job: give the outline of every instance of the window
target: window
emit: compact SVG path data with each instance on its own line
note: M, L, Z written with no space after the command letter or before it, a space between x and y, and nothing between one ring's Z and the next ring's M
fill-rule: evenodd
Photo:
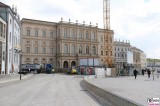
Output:
M101 37L101 42L103 42L103 37Z
M94 40L95 40L96 36L95 37L96 33L94 32L92 32L92 34L91 39Z
M35 36L38 37L38 30L35 30Z
M4 32L3 30L4 37L5 39L6 27L4 23L4 30L3 28Z
M53 48L50 48L50 53L53 54Z
M44 36L42 37L46 37L46 31L43 31L42 35Z
M26 41L26 43L30 43L30 41Z
M10 25L12 21L10 18Z
M111 57L112 55L112 50L111 52Z
M79 54L82 54L82 49L83 49L81 44L79 47Z
M89 46L86 46L86 54L89 54Z
M106 55L108 55L108 52L106 50Z
M82 39L82 31L80 29L79 34L79 38Z
M67 29L64 29L64 36L66 39L67 35Z
M27 30L27 36L30 36L30 30Z
M0 22L0 37L4 36L3 35L3 24L4 23Z
M3 62L5 59L5 51L3 51Z
M116 58L116 53L115 56Z
M73 28L71 35L72 38L75 38L75 30Z
M87 30L86 33L86 39L89 39L89 34Z
M35 53L38 54L38 47L35 47Z
M50 32L50 37L53 38L53 32Z
M96 54L96 47L94 45L92 48L92 53L95 54Z
M11 61L11 53L9 51L9 64Z
M42 48L42 52L43 54L46 53L46 48Z
M64 53L68 53L68 45L66 43L64 46Z
M30 58L26 58L27 61L30 61Z
M26 49L26 53L30 53L30 47L27 47Z
M101 51L101 55L103 55L103 51Z
M116 52L116 47L115 50Z
M71 50L73 54L77 53L75 51L75 45L73 44L71 49L73 50Z
M11 31L10 33L10 44L11 42Z

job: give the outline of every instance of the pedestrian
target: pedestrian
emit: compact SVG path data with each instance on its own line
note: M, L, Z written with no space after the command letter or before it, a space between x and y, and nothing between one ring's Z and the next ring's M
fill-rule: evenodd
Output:
M151 71L148 69L147 70L148 78L150 78Z
M142 74L144 77L144 71L146 70L142 69Z
M138 72L136 69L133 71L135 78L136 79Z

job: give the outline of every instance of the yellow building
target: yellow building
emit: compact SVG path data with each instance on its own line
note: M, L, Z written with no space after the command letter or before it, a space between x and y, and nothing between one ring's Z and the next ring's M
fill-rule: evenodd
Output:
M57 23L37 20L27 19L22 19L21 23L22 39L22 64L41 64L52 63L55 67L60 68L68 68L72 66L76 66L79 65L79 60L83 58L98 58L102 63L103 64L107 61L102 58L106 57L110 57L112 58L108 61L112 61L114 52L113 51L113 47L112 47L114 42L113 39L113 32L112 30L108 30L108 32L110 36L110 42L109 40L110 45L108 45L111 50L111 53L108 53L108 51L104 51L103 48L108 46L104 44L104 29L100 29L96 24L96 26L90 25L86 25L83 21L83 24L78 23L78 20L76 23L70 22L66 22L61 19L61 21Z

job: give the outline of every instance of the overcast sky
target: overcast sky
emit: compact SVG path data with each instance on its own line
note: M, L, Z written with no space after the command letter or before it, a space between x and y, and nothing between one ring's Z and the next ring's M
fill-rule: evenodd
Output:
M114 30L115 34L114 35L115 39L125 40L130 40L131 45L137 47L146 53L148 58L159 58L160 60L160 0L110 0L110 7L111 29ZM92 25L96 25L97 22L99 28L103 28L103 0L2 0L0 1L12 7L12 5L17 6L18 13L20 14L20 18L26 18L40 20L55 22L59 22L62 16L64 21L68 21L70 18L72 22L76 22L77 19L79 23L83 23L84 20L86 24L88 24L92 21Z

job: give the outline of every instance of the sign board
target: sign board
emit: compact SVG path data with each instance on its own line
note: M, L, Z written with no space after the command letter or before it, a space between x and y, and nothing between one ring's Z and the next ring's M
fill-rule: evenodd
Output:
M40 69L40 65L38 64L22 64L21 68L24 69Z
M89 66L99 66L100 64L99 59L91 58L89 59L80 59L80 66L84 65Z

